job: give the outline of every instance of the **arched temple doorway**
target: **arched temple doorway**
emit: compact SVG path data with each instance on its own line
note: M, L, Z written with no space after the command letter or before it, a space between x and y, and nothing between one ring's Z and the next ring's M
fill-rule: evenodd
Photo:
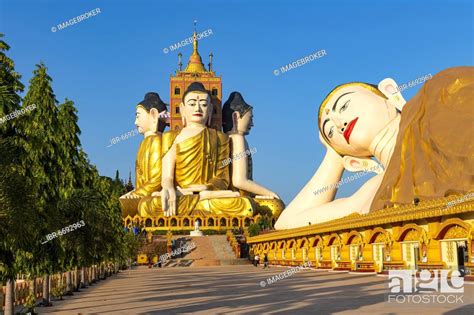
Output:
M459 219L455 218L456 219L449 219L441 225L435 239L440 240L442 261L446 264L447 268L453 270L458 270L462 275L466 274L465 265L468 261L469 246L468 242L469 238L469 231L471 230L471 226Z
M420 248L420 241L422 233L422 229L418 226L414 224L409 224L403 227L398 238L399 243L400 242L402 254L402 259L408 269L417 270L418 268L418 262L421 261Z

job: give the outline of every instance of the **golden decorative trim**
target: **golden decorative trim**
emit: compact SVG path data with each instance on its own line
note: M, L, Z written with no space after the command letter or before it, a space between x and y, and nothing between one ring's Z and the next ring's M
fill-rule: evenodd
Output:
M444 239L467 238L468 236L468 231L462 227L458 225L452 225L445 234Z
M456 225L461 227L466 230L466 236L468 235L467 232L472 228L469 224L464 222L458 218L451 218L442 223L433 239L443 239L446 237L442 236L448 231L446 230Z
M467 201L448 208L446 203L452 200L456 200L457 196L437 199L419 202L418 206L410 205L403 205L396 207L388 208L372 212L364 215L350 216L341 218L327 222L303 227L273 232L249 238L248 243L250 244L274 240L279 240L310 235L357 229L409 221L452 215L456 214L474 212L474 200Z
M419 232L413 229L412 229L408 231L405 236L404 241L418 241L419 239Z

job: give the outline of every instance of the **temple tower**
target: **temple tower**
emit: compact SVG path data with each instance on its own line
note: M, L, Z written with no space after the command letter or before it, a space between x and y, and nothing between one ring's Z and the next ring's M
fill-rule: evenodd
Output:
M211 127L218 130L222 130L222 78L216 75L212 68L212 60L213 54L210 52L209 59L208 70L204 65L201 57L198 51L198 37L194 29L193 38L193 51L190 57L187 65L184 71L182 70L181 53L178 54L179 61L177 70L175 75L170 75L170 109L171 119L170 126L171 130L178 130L182 128L182 122L181 115L179 111L179 106L182 100L183 93L191 83L197 81L202 83L211 94L211 100L213 105L213 109Z

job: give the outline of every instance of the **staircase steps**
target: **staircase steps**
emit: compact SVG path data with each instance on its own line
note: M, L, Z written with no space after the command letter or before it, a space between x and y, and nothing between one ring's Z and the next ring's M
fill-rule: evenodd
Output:
M182 258L174 257L163 264L162 267L168 268L179 267L197 267L208 266L231 265L243 265L251 263L245 258L236 258L235 254L232 249L225 235L213 235L209 236L199 236L193 237L185 236L188 246L194 243L191 247L195 247L192 250L184 254ZM174 236L177 237L184 237L182 236Z

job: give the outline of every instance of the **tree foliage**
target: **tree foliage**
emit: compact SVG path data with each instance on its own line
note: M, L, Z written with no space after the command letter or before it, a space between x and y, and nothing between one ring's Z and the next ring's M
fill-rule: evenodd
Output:
M78 112L73 101L68 99L59 105L53 90L53 81L44 62L37 64L23 100L19 94L25 89L20 80L21 76L14 70L14 62L5 55L9 48L0 35L0 117L34 104L35 108L0 125L0 230L0 281L13 280L20 274L32 277L94 265L104 262L122 262L136 254L139 242L133 233L127 233L123 228L118 198L124 191L124 186L117 173L115 180L100 175L97 169L90 162L81 145ZM49 234L63 230L82 220L85 225L51 239L47 239Z

